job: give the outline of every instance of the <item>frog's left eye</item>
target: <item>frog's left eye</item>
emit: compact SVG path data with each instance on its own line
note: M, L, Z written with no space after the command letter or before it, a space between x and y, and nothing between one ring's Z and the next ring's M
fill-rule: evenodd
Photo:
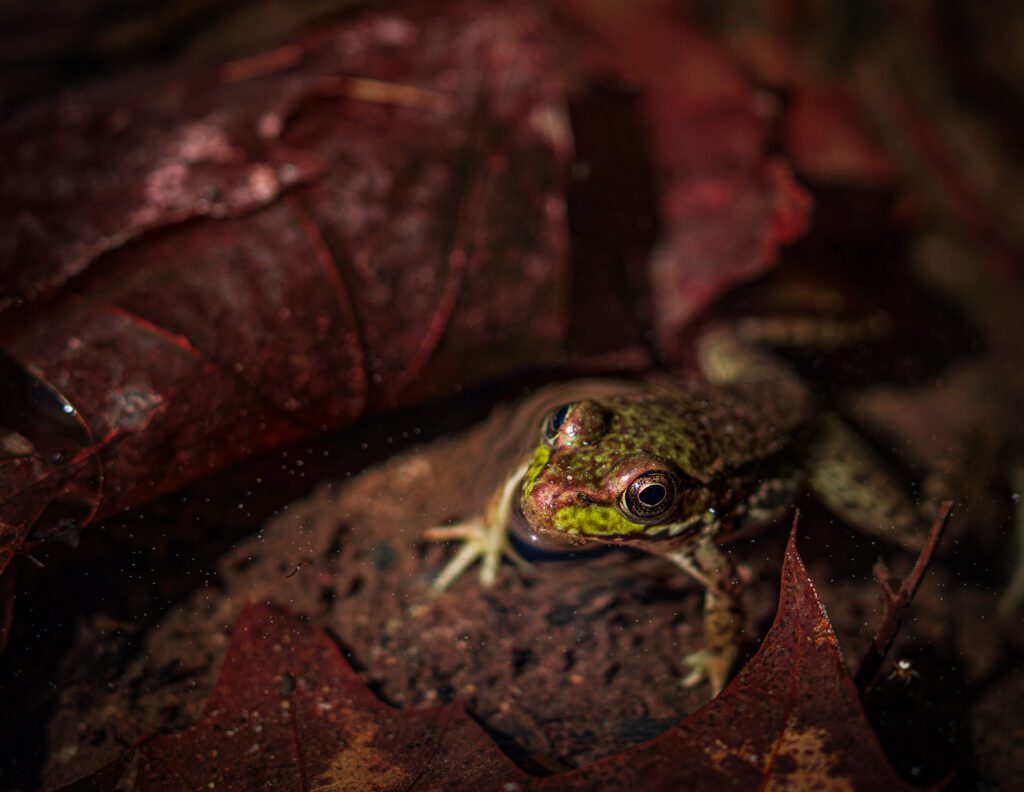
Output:
M653 524L663 517L675 506L677 489L674 477L666 471L649 471L639 475L631 481L620 498L620 509L629 520L647 524Z
M571 404L565 404L552 411L547 417L544 423L542 432L545 441L549 444L553 443L565 421L573 405Z

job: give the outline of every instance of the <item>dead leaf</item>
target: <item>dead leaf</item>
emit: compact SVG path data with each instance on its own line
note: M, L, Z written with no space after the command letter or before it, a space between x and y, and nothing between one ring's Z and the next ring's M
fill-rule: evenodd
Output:
M217 686L196 725L178 734L157 736L140 747L136 790L301 788L306 789L496 789L519 790L734 788L858 790L913 789L893 773L867 721L828 620L795 546L795 526L786 552L777 617L760 650L721 695L655 739L577 770L537 779L516 768L457 704L431 709L396 710L380 702L364 686L328 635L305 621L268 605L250 605L240 614Z
M571 148L560 78L551 65L546 15L532 6L454 2L437 11L413 4L353 15L297 39L285 58L267 56L261 68L192 67L95 87L38 108L0 130L0 146L8 154L0 184L0 307L7 305L0 331L1 360L27 381L4 398L0 423L17 429L39 393L47 394L47 419L14 465L8 464L0 491L0 570L35 541L58 534L74 540L82 526L264 449L343 426L367 412L413 403L522 367L557 358L567 323L567 237L563 198ZM56 426L65 436L59 454L44 446ZM35 522L50 506L54 521Z

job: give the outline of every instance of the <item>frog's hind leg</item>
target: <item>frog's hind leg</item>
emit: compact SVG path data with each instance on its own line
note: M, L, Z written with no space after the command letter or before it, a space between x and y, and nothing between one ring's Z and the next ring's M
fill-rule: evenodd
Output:
M806 486L806 475L802 467L795 464L790 464L782 467L771 476L761 480L746 499L727 518L728 529L720 539L728 542L747 535L748 531L774 522L786 514Z
M901 485L866 441L836 415L828 414L821 419L819 430L808 444L806 462L807 477L816 495L831 512L860 530L884 540L895 542L910 549L921 549L926 537L925 527L918 508Z
M491 587L495 583L499 566L503 557L510 558L522 572L529 572L533 567L513 548L509 535L509 523L513 498L517 492L526 469L525 465L513 473L497 490L482 514L449 526L440 526L429 529L424 533L425 538L432 541L462 540L463 544L435 581L434 590L440 592L446 590L477 561L481 561L480 582L483 587Z
M837 351L882 338L891 332L892 323L887 315L879 313L857 319L834 319L825 317L792 315L749 317L723 323L713 327L702 335L697 346L699 367L709 380L720 385L756 384L776 390L785 398L802 402L807 399L806 388L790 366L768 350L773 349Z
M893 331L893 323L890 317L882 312L876 312L860 317L834 317L792 314L742 318L735 323L735 334L748 343L793 350L805 349L815 351L836 351L850 348L859 344L877 341L891 335Z

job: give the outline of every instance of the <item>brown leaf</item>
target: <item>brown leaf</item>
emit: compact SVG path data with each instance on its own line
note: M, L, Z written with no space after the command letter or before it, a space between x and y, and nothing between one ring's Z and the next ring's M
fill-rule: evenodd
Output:
M558 789L671 789L694 788L735 789L819 789L840 790L913 789L899 779L889 765L871 729L844 664L833 630L795 545L796 529L794 524L784 561L776 620L758 652L718 697L653 741L559 778Z
M140 748L136 789L250 789L280 787L379 790L501 788L520 790L734 788L911 789L892 772L871 730L844 665L832 629L795 546L795 527L786 552L777 617L760 650L720 696L653 740L581 769L542 778L530 777L515 767L457 705L425 710L394 710L375 699L345 662L335 644L320 629L272 607L251 605L239 617L217 686L197 724L179 734L158 736Z
M379 702L346 663L335 643L317 628L275 608L251 604L239 617L216 690L207 703L200 723L180 734L159 736L143 747L135 789L359 789L374 790L468 788L475 785L500 789L503 781L524 776L488 739L480 728L456 705L430 710L397 711Z

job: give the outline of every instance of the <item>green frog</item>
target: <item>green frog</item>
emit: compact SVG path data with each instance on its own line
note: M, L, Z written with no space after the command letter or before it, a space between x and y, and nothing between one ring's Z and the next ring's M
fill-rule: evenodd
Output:
M742 621L740 581L732 564L719 545L747 529L772 523L808 485L833 513L857 527L909 547L919 546L922 536L919 510L867 444L837 417L819 410L806 386L785 363L731 327L709 331L698 344L699 375L681 381L651 380L640 382L579 381L532 400L531 408L558 400L527 432L532 437L482 513L458 524L430 529L426 537L433 540L462 539L463 545L438 578L434 586L443 591L479 559L481 585L492 586L503 557L525 570L530 566L515 550L508 533L518 527L527 543L547 548L578 548L597 543L634 547L665 557L705 588L703 649L686 657L686 686L708 681L713 696L722 689L737 655Z

